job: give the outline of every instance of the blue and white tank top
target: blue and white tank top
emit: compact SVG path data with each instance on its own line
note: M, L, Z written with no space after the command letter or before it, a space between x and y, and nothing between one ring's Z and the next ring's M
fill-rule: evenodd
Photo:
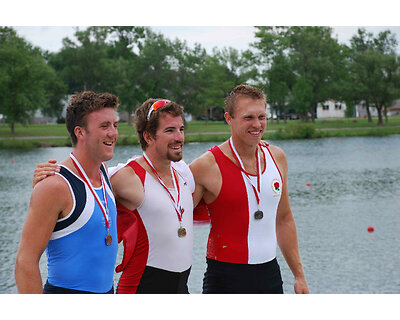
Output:
M105 240L107 233L105 218L100 208L86 183L79 177L63 165L58 175L65 179L68 184L73 200L73 208L67 216L57 221L46 250L48 265L48 281L51 285L71 289L100 293L108 292L113 286L113 276L118 248L115 200L113 194L106 170L102 164L101 171L104 178L109 210L109 231L113 241L111 245L106 245ZM104 194L102 188L94 188L100 199L104 202Z

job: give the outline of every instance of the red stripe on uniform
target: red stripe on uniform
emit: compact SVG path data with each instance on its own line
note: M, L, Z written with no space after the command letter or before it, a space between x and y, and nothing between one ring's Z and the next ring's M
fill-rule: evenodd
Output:
M136 293L138 287L145 268L147 263L149 250L149 243L147 233L142 220L137 210L132 211L120 204L117 204L117 214L118 240L119 242L123 241L124 251L122 263L116 268L116 272L123 271L118 286L118 294L131 293ZM134 160L127 164L132 168L139 177L144 186L146 171Z
M248 201L242 201L247 198L247 192L241 169L237 166L216 146L210 150L214 156L221 172L222 178L222 186L219 195L215 201L207 205L209 209L211 221L211 227L207 247L207 258L225 262L248 264L248 243L249 213ZM219 229L219 233L215 232Z

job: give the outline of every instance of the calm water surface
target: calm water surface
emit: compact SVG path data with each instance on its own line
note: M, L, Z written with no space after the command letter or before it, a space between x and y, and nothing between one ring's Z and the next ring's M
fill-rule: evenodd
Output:
M296 221L301 255L309 287L312 293L400 293L400 134L387 137L332 138L308 141L304 140L270 142L281 147L286 153L289 166L289 190L292 210ZM26 216L31 190L31 179L36 164L54 158L59 161L69 156L70 148L53 148L24 151L0 150L0 293L17 293L13 272L15 259L23 223ZM189 292L194 293L201 293L205 262L206 244L209 226L196 226L195 231L195 239L192 271L189 280ZM184 146L184 158L188 163L217 143L191 143ZM126 161L132 154L142 154L138 146L116 147L115 158L107 163L110 166ZM285 293L293 293L293 277L278 249L278 260L281 266ZM44 282L47 275L45 256L41 258L40 265ZM366 228L371 225L375 228L375 232L368 233ZM121 249L116 263L121 261ZM120 276L115 274L115 284Z

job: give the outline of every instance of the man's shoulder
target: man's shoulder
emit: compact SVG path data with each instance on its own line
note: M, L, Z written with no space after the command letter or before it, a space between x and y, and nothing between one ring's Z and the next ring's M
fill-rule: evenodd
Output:
M69 189L68 185L65 180L61 175L57 174L50 176L36 184L34 188L34 191L41 192L46 192L50 190L52 195L53 194L60 194L56 192L61 192L67 189Z
M271 144L267 147L264 148L268 148L273 157L277 160L280 159L286 159L285 153L284 153L283 149L275 145L271 145Z
M126 165L114 173L110 179L112 185L115 192L119 194L124 193L124 189L132 188L136 188L140 185L141 187L142 183L141 180L134 170L133 169L133 168L128 165Z
M32 192L31 198L31 202L35 207L40 208L44 206L48 209L51 208L56 208L57 214L69 205L70 205L72 200L69 186L68 185L64 178L59 175L53 175L36 184Z
M111 178L111 182L112 181L123 179L134 179L138 176L137 175L133 169L128 165L126 165L120 169L113 174Z
M214 150L218 149L222 152L225 153L226 146L228 146L228 144L226 141L221 144L217 146L215 146L209 150L193 161L190 165L191 168L193 164L200 166L205 166L209 165L216 164L216 160L214 155L212 151L210 150L213 150L215 152Z
M190 168L201 168L206 167L214 163L215 163L215 159L211 151L207 151L199 157L194 160L193 161L190 165Z

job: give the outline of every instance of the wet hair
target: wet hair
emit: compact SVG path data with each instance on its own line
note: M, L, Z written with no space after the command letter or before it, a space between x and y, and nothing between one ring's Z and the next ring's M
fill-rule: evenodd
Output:
M166 114L170 114L175 117L181 116L184 122L184 108L178 104L172 101L168 102L162 107L152 112L149 121L147 118L149 110L153 103L159 100L164 100L162 99L158 99L150 98L143 103L135 112L135 124L136 130L142 150L146 150L148 145L144 138L144 132L148 132L153 137L155 137L157 130L159 126L161 116Z
M266 97L263 91L258 88L249 85L243 84L240 85L236 86L225 99L225 112L228 112L232 117L234 116L234 112L238 98L242 97L246 97L251 98L257 100L263 100L266 105Z
M118 97L110 93L97 93L90 91L84 91L72 95L69 101L66 111L66 126L71 138L72 144L74 147L77 142L77 138L74 132L75 127L78 126L86 128L87 124L87 115L95 111L105 108L113 108L114 110L118 108Z

